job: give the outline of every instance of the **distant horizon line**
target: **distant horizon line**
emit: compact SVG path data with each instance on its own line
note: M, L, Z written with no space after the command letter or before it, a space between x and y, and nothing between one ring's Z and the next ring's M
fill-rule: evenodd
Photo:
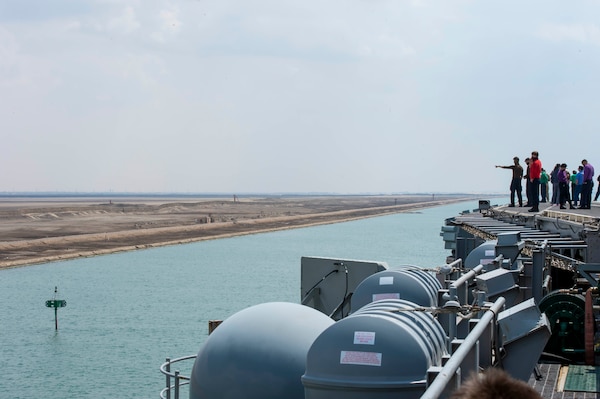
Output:
M491 193L441 192L409 192L375 193L371 192L367 193L362 192L354 193L324 192L243 192L239 193L227 192L119 192L105 191L99 192L77 191L0 191L0 197L4 198L11 197L108 197L112 196L119 197L131 197L135 196L150 197L199 197L266 196L392 196L397 195L420 196L431 196L440 195L457 196L461 195L470 196L488 195L495 196L501 196L505 193Z

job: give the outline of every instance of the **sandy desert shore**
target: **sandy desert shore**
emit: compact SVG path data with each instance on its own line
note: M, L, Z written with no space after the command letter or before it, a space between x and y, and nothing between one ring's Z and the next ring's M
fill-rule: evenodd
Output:
M467 196L429 196L406 195L402 196L278 196L227 198L121 197L113 199L88 197L69 198L65 197L49 198L0 198L0 268L15 267L159 246L180 244L203 240L338 222L393 213L406 212L449 203L475 199Z

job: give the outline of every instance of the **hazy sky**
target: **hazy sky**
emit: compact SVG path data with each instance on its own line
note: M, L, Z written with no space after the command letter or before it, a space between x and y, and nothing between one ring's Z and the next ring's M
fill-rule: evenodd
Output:
M523 159L537 148L545 168L565 161L571 170L585 157L600 171L600 1L584 1L270 0L179 0L0 0L0 191L78 191L271 193L294 192L375 193L422 192L508 192L510 171L493 168L495 164L511 164L515 154Z

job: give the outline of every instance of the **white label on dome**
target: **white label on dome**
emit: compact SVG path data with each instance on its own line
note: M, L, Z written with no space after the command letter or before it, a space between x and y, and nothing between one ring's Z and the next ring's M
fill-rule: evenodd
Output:
M384 276L379 278L379 285L393 285L393 276Z
M485 265L493 263L494 259L480 259L480 263L481 265Z
M386 299L400 299L400 294L398 293L379 293L377 294L373 294L372 297L372 302L373 302Z
M341 351L340 356L340 364L366 365L367 366L381 366L382 357L382 353L371 352L351 351Z
M490 249L486 250L485 251L485 255L483 256L489 257L487 256L491 256L495 257L495 251L494 249L488 250Z
M354 344L367 345L374 345L375 343L375 332L355 331L354 334Z

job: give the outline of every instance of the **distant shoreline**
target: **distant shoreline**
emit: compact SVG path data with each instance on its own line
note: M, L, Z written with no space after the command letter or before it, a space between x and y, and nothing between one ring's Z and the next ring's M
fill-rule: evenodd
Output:
M213 198L232 198L234 195L241 198L280 197L280 198L307 197L388 197L409 197L411 196L422 197L467 197L493 197L504 194L500 193L462 193L458 192L450 193L437 192L419 193L327 193L294 192L236 193L215 192L211 193L159 192L62 192L56 191L38 192L16 191L12 192L4 191L0 191L0 198L26 198L30 197L51 198L87 198L94 197L98 198L117 197L122 197L141 198L145 197L162 198L196 198L200 199Z
M0 207L0 217L4 216L3 221L13 220L13 233L31 228L30 237L7 240L11 233L3 222L0 238L0 269L26 266L101 255L222 238L342 222L416 210L476 199L472 197L442 199L434 201L403 197L403 203L378 205L382 202L389 202L389 198L358 196L341 205L339 197L327 197L280 200L255 199L251 202L211 201L198 203L162 202L158 205L130 204L135 210L129 210L123 205L116 204L107 208L107 204L91 206L85 202L52 204L42 209L34 202L16 210L10 207ZM198 222L197 213L204 212L215 220L220 209L222 220L202 223ZM52 229L60 234L39 237ZM68 232L73 228L78 228L76 235ZM190 222L191 216L196 216L195 222ZM328 206L334 210L327 211ZM5 215L13 215L13 219Z

